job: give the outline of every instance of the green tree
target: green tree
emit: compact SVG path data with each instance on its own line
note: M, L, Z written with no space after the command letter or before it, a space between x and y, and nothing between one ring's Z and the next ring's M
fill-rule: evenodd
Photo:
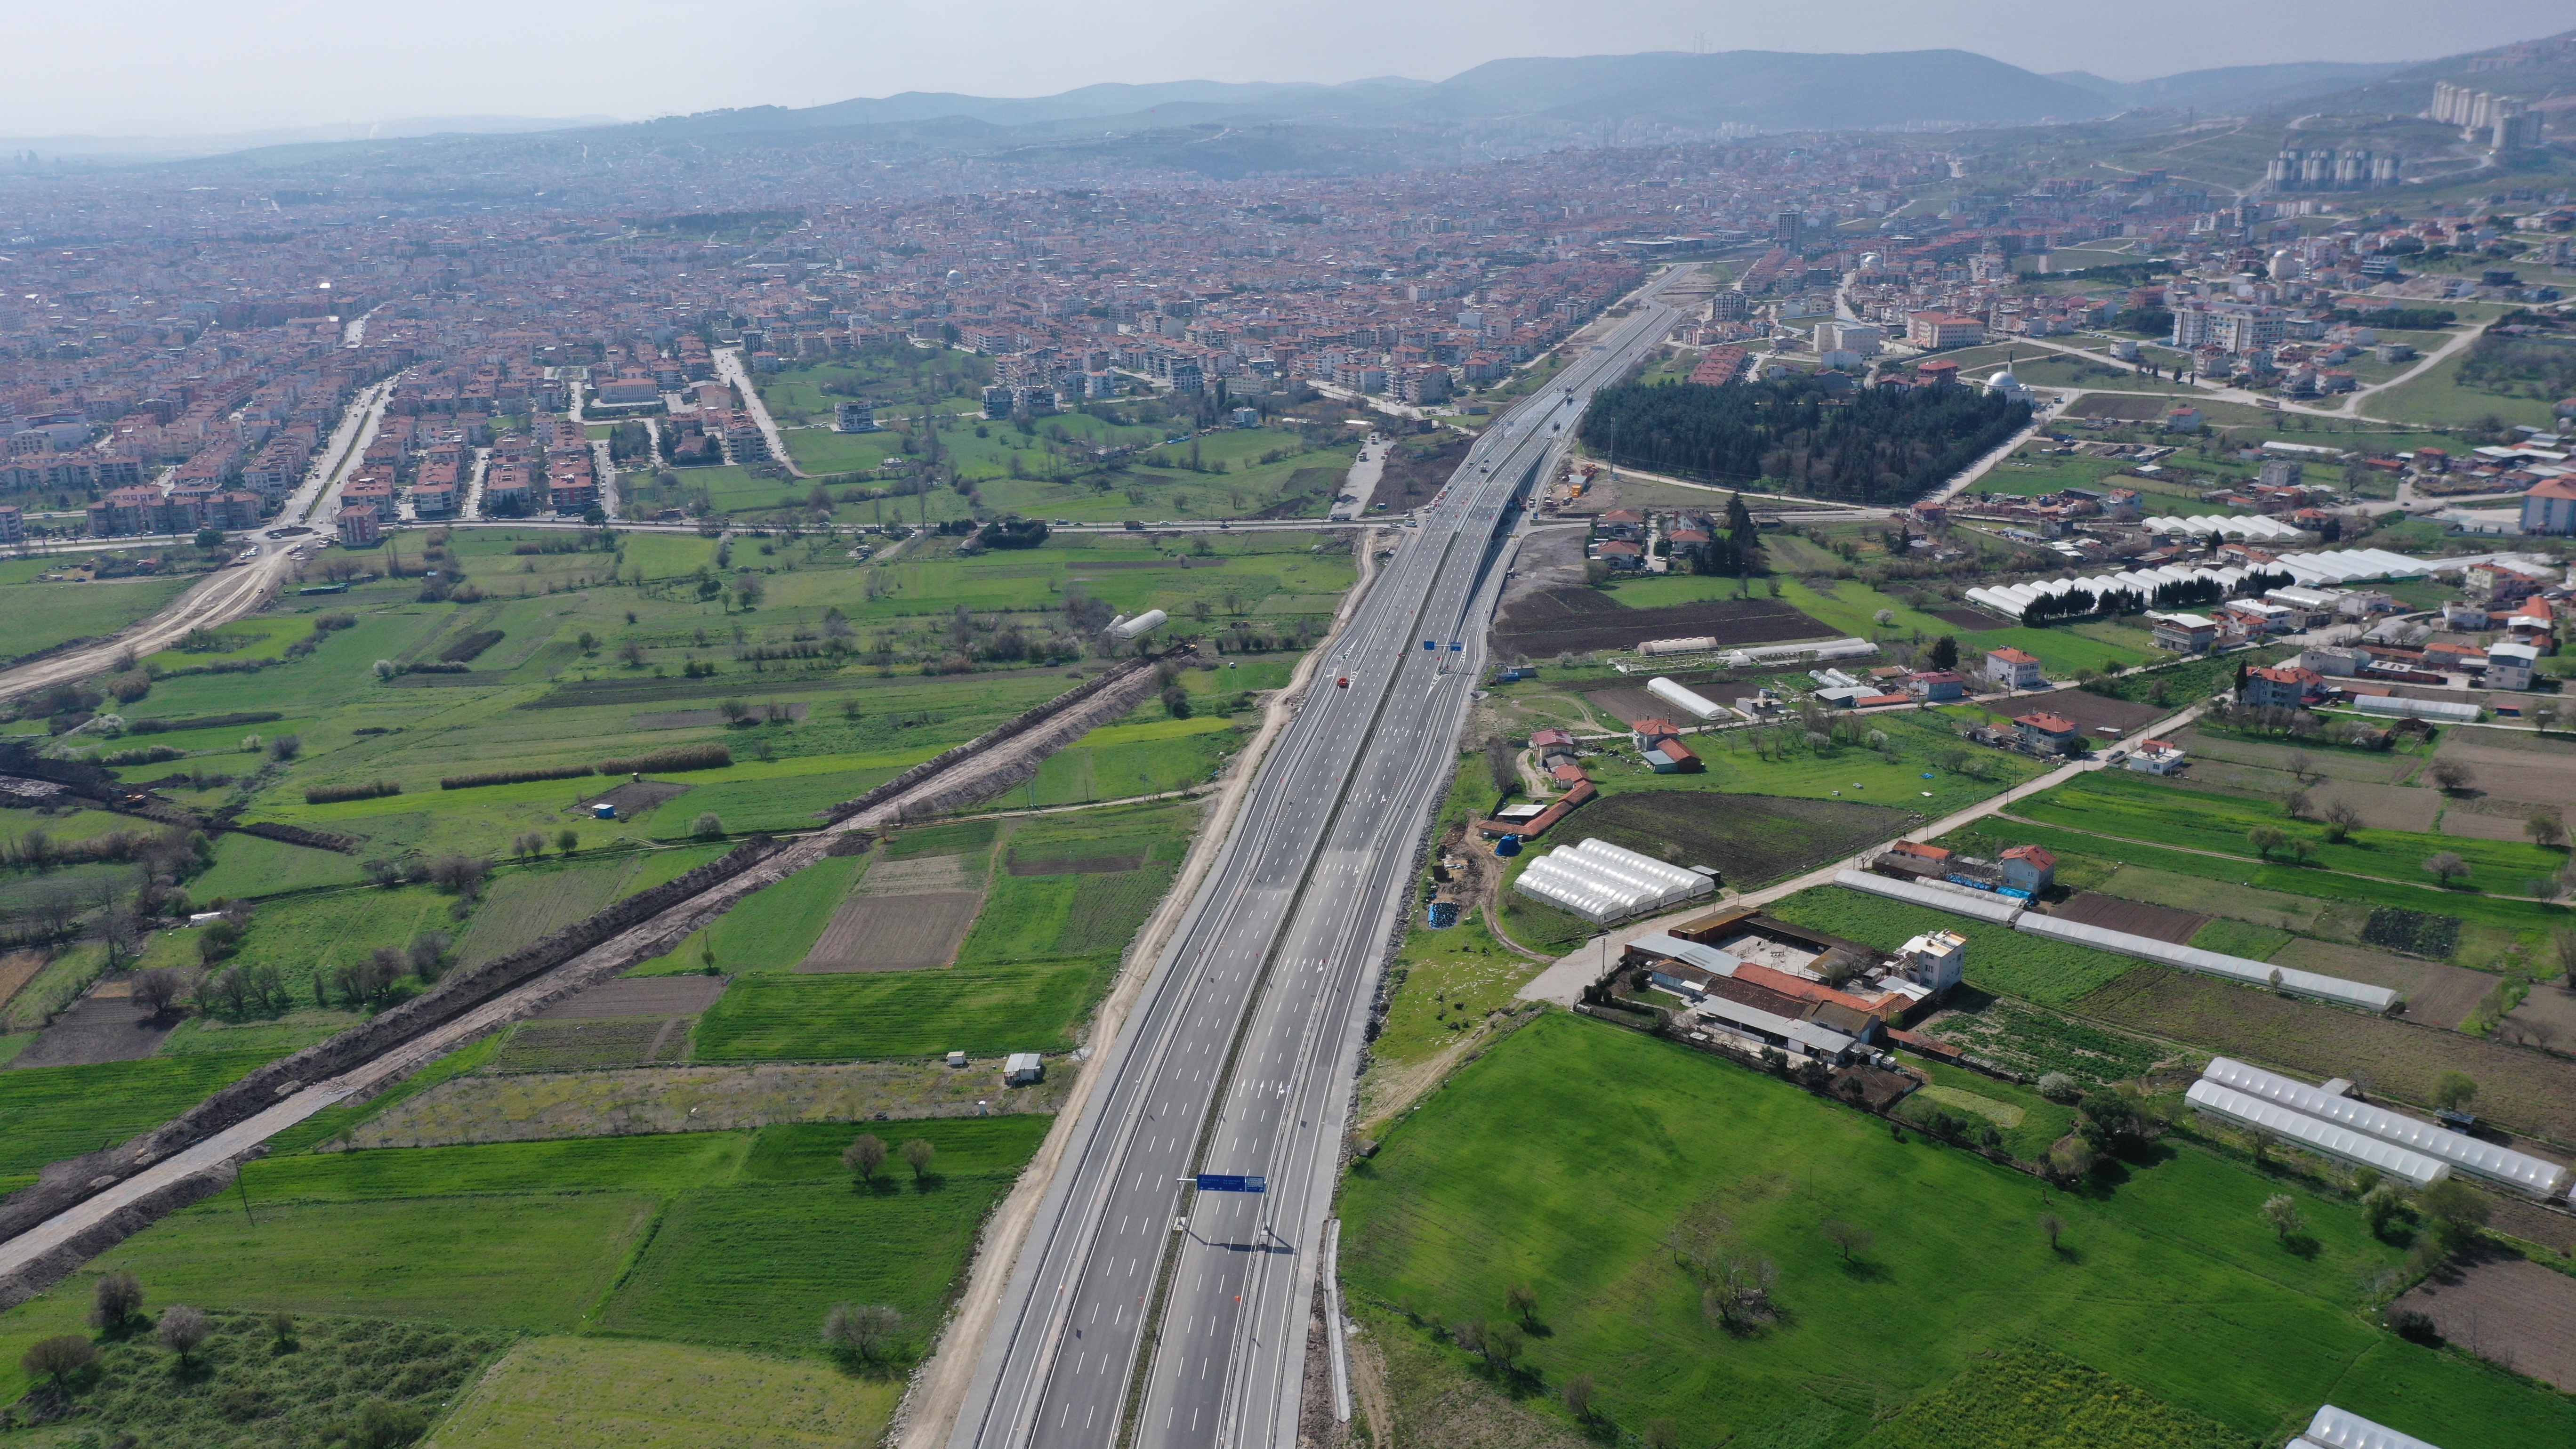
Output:
M108 1337L123 1337L139 1314L146 1295L143 1286L132 1273L119 1271L103 1274L94 1284L93 1307L89 1315L90 1324Z
M2453 1071L2441 1074L2434 1083L2433 1096L2434 1103L2443 1109L2457 1111L2462 1109L2479 1094L2478 1084L2464 1073Z
M1935 669L1942 670L1956 669L1959 659L1959 647L1954 636L1944 635L1935 640L1929 651L1930 662Z
M905 1141L898 1150L902 1159L914 1174L917 1183L925 1177L936 1154L935 1146L926 1139L916 1137Z

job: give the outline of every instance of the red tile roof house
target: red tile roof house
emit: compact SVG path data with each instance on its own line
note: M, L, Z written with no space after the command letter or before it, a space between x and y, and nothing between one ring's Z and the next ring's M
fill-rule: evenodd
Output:
M2043 711L2016 717L2013 722L2024 743L2043 753L2071 753L2081 737L2075 722L2061 715Z
M2296 667L2260 667L2247 670L2245 684L2239 692L2239 703L2256 708L2299 708L2325 692L2324 677L2314 671Z
M2041 663L2036 657L2016 648L2005 646L1989 651L1986 657L1986 674L1989 682L2011 689L2031 689L2045 686Z
M1657 773L1697 772L1703 768L1702 762L1677 736L1677 732L1670 721L1662 719L1647 719L1632 722L1632 739L1647 763Z
M2057 860L2053 853L2038 845L2020 845L2003 851L1999 862L2006 885L2037 894L2053 883L2053 873Z

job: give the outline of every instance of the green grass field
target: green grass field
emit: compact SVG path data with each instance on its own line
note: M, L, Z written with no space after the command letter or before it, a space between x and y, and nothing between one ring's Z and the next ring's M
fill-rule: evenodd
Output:
M917 1331L929 1326L989 1206L1007 1189L1054 1120L1041 1114L872 1124L891 1147L918 1136L938 1150L928 1177L918 1183L897 1160L870 1191L855 1191L838 1157L860 1126L809 1122L747 1131L597 1137L452 1147L315 1153L302 1150L324 1136L308 1132L247 1166L237 1190L167 1218L97 1259L94 1269L130 1269L145 1281L152 1304L386 1316L536 1332L605 1331L812 1355L823 1307L833 1301L896 1302ZM86 1306L87 1275L0 1316L0 1395L25 1387L18 1359L27 1342L77 1323ZM423 1074L439 1078L479 1060L488 1042Z
M320 886L356 885L365 879L357 857L228 831L216 839L213 866L190 883L192 892L203 899L248 898Z
M633 1449L801 1449L873 1442L891 1415L902 1386L892 1379L854 1377L822 1364L691 1345L616 1339L551 1336L521 1340L469 1393L427 1442L437 1449L554 1449L564 1443L568 1425L578 1424L582 1435Z
M1072 1026L1106 984L1115 957L899 972L804 975L756 975L735 980L700 1020L693 1059L703 1062L930 1058L954 1049L984 1055L1026 1051L1059 1052L1072 1049Z
M77 639L105 637L157 612L198 581L198 575L101 580L93 582L34 582L34 573L59 561L19 561L0 577L0 605L5 605L11 623L0 664Z
M2358 940L2359 921L2379 906L2452 917L2464 923L2458 948L2447 958L2459 965L2492 970L2536 958L2552 932L2568 928L2571 913L2563 906L2456 891L2430 891L2403 882L2334 874L2317 869L2197 854L2093 836L2073 828L2014 825L2012 839L2046 846L2060 855L2062 875L2069 860L2146 867L2176 882L2201 882L2198 889L2152 891L2146 897L2160 903L2334 940Z
M2442 361L2411 380L2359 400L2357 410L2369 416L2393 422L2446 427L2472 426L2488 418L2546 428L2554 425L2552 402L2499 394L2463 385L2458 378L2465 352Z
M2481 840L2433 833L2356 829L2345 843L2329 842L2314 824L2283 820L2278 810L2259 802L2182 788L2161 780L2124 771L2094 771L2014 805L2014 813L2045 823L2084 832L2247 857L2256 854L2246 835L2255 828L2283 828L2312 842L2316 865L2328 870L2391 881L2435 883L2421 863L2443 851L2458 855L2471 868L2467 881L2477 890L2520 896L2531 879L2553 875L2565 862L2565 854L2522 842ZM2412 908L2438 911L2458 891L2412 892Z
M890 1304L905 1316L901 1354L919 1353L987 1210L1009 1187L1009 1177L957 1175L927 1193L887 1179L877 1191L854 1190L846 1181L709 1187L680 1196L598 1322L602 1331L779 1351L805 1350L833 1302Z
M31 1067L0 1072L0 1173L32 1172L50 1162L90 1152L154 1127L271 1059L267 1052L149 1058L136 1061L54 1067Z
M2184 1146L2096 1192L2049 1195L2033 1179L1925 1140L1895 1141L1880 1123L1767 1077L1632 1033L1552 1013L1494 1047L1396 1126L1342 1192L1344 1278L1358 1299L1446 1324L1507 1318L1506 1289L1527 1283L1536 1299L1525 1365L1551 1390L1577 1371L1594 1375L1600 1411L1626 1431L1670 1417L1689 1442L1833 1444L1856 1437L1870 1416L1953 1382L1983 1354L2037 1341L2245 1438L2279 1442L2327 1398L2394 1427L2438 1436L2447 1449L2538 1449L2576 1435L2576 1403L2464 1357L2411 1346L2366 1321L2361 1285L2401 1256L2368 1236L2355 1210ZM1661 1244L1684 1219L1704 1220L1777 1265L1783 1318L1731 1335L1702 1315L1699 1289ZM2297 1200L2318 1247L2306 1257L2283 1250L2256 1210L2277 1191ZM1818 1230L1833 1217L1876 1232L1847 1265ZM2044 1210L2067 1222L2059 1252L2034 1223ZM1824 1417L1822 1433L1787 1435Z
M805 958L846 895L861 862L855 857L825 858L749 895L730 909L711 926L693 934L669 954L634 968L635 975L699 970L708 947L719 970L728 973L790 971Z

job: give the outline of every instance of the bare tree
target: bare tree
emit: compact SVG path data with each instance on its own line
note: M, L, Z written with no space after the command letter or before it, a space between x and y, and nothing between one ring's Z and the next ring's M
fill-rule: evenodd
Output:
M2552 951L2570 989L2576 989L2576 931L2557 931L2552 935Z
M2061 1236L2067 1225L2060 1216L2052 1212L2045 1212L2038 1217L2037 1224L2047 1237L2052 1251L2059 1250Z
M1526 1284L1517 1284L1506 1290L1506 1302L1525 1325L1531 1322L1537 1300L1534 1290Z
M66 1334L43 1339L30 1346L22 1357L22 1367L31 1378L49 1381L58 1391L66 1387L66 1379L94 1368L100 1361L98 1350L88 1338L75 1334Z
M2339 843L2347 839L2360 822L2360 813L2356 806L2338 799L2327 806L2322 815L2327 837L2331 841Z
M2293 750L2284 758L2283 767L2295 780L2304 785L2311 782L2317 775L2313 759L2304 751Z
M880 1168L887 1159L888 1151L886 1144L872 1133L862 1133L855 1138L842 1154L843 1165L871 1183L874 1172Z
M2448 793L2457 793L2467 790L2474 784L2475 774L2471 768L2455 761L2438 760L2430 767L2429 775L2439 788Z
M174 1305L161 1314L155 1329L155 1336L162 1346L171 1350L184 1365L212 1333L212 1326L205 1313L186 1305Z
M856 1305L843 1302L833 1304L828 1311L822 1331L823 1341L835 1350L851 1354L863 1361L872 1362L899 1332L902 1320L901 1312L889 1305Z
M905 1141L898 1150L902 1159L912 1171L917 1183L926 1176L936 1153L935 1146L926 1139L916 1137Z
M143 1010L146 1019L157 1019L166 1013L188 985L186 975L176 968L160 967L141 972L131 986L133 998Z
M1874 1245L1874 1235L1871 1231L1840 1219L1828 1219L1820 1228L1821 1236L1839 1250L1846 1263L1853 1261L1855 1254L1865 1252Z
M2444 850L2427 857L2422 864L2422 868L2448 884L2467 877L2470 873L2470 868L2460 855Z
M2564 847L2568 837L2567 828L2556 810L2535 811L2525 822L2525 832L2534 843L2545 848Z
M2311 808L2311 794L2306 788L2292 788L2282 793L2281 802L2284 816L2295 819L2305 816Z
M1595 1385L1592 1376L1587 1373L1577 1373L1566 1381L1561 1390L1561 1395L1570 1413L1580 1422L1588 1422L1591 1416Z
M1643 1436L1647 1449L1677 1449L1680 1439L1680 1432L1675 1422L1667 1418L1660 1418L1652 1421L1647 1425Z
M430 931L415 937L405 949L406 963L413 974L425 984L435 981L453 939L446 932Z
M1486 1327L1483 1339L1483 1353L1488 1361L1507 1368L1522 1352L1525 1342L1522 1328L1506 1320Z
M109 971L120 969L138 950L142 935L140 924L132 912L122 906L110 905L98 916L97 927L100 938L107 946Z

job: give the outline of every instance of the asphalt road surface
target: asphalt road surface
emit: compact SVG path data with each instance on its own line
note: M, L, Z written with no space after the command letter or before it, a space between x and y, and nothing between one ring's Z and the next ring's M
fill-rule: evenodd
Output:
M1482 664L1482 645L1524 495L1552 469L1590 395L1667 334L1676 314L1647 295L1623 323L1485 432L1437 501L1425 510L1322 664L1300 713L1260 765L1238 823L1100 1071L1105 1073L1020 1255L949 1445L954 1449L1099 1449L1104 1446L1294 1445L1311 1296L1375 968L1407 896L1422 826L1455 769L1455 741ZM1266 1194L1198 1192L1182 1181L1199 1172L1266 1176Z

